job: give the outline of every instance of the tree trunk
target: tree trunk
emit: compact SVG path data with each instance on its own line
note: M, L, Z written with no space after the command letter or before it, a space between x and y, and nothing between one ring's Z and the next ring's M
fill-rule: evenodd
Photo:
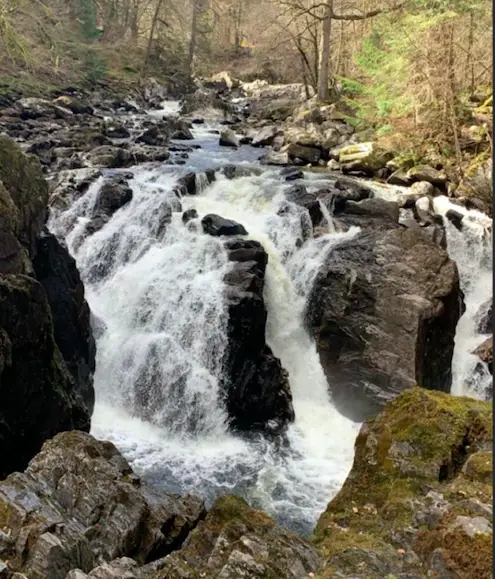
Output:
M149 37L145 57L141 71L141 78L144 76L150 55L152 46L153 38L158 20L159 15L163 0L158 0L153 18Z
M187 65L187 69L190 76L192 78L194 71L194 59L196 50L197 40L197 30L199 7L199 0L193 0L193 9L191 27L191 34L190 38L188 58Z
M333 0L327 0L324 10L325 10L325 16L322 25L322 35L320 56L319 63L318 86L318 99L321 101L329 101L330 59L330 50L331 28L333 8Z

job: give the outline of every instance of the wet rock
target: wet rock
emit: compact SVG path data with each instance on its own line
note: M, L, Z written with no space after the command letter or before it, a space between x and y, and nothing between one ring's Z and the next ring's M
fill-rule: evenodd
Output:
M182 119L179 119L169 122L169 128L172 139L179 140L193 140L194 136L190 129L189 123Z
M225 392L226 405L233 429L242 431L261 430L272 433L281 430L286 424L295 418L287 373L264 340L267 314L263 298L264 279L268 257L261 245L257 241L241 240L230 240L225 245L230 259L234 264L232 269L226 276L228 308L228 349L225 362L225 377L222 385Z
M341 412L358 421L376 414L383 405L403 390L418 383L428 388L449 391L451 383L451 365L456 324L463 310L457 269L446 253L420 229L399 229L361 233L345 243L334 248L317 277L308 301L307 316L332 393L334 402Z
M2 449L2 460L0 466L0 479L15 470L23 469L41 447L44 441L60 431L74 429L89 430L90 410L76 391L54 337L52 315L44 288L40 283L29 277L21 275L0 275L0 445Z
M159 127L155 125L149 128L136 139L136 143L142 143L147 145L156 146L163 146L167 145L169 140L168 135L162 132Z
M95 215L104 215L108 217L112 216L116 211L131 201L133 197L132 189L128 185L127 179L117 176L104 183L98 193L94 210Z
M164 579L168 577L191 578L207 577L213 579L265 578L282 579L305 579L315 573L320 565L321 559L316 549L303 539L279 526L265 514L250 508L242 498L231 496L224 496L216 500L206 518L191 534L184 548L154 565L158 570L155 579Z
M177 182L177 187L180 195L196 195L198 192L198 183L201 189L201 185L208 185L215 181L216 178L214 170L209 170L199 173L190 172L180 178Z
M464 217L464 214L453 209L449 209L446 213L445 215L448 220L460 231L462 230L462 221Z
M289 167L282 169L280 172L280 176L284 178L285 181L291 181L304 178L304 174L303 171L297 168L293 167Z
M65 247L60 244L53 234L46 232L39 236L37 254L33 264L37 279L45 289L53 319L54 337L67 367L75 382L75 388L82 398L90 414L92 414L94 403L93 376L95 369L96 348L90 324L90 309L85 299L84 288L75 261L70 255Z
M399 168L393 172L387 180L387 184L388 183L392 185L405 186L410 186L411 182L407 175L407 169Z
M482 497L485 501L491 497L492 489L488 483L474 483L466 478L462 468L486 445L491 444L492 433L491 429L492 411L489 403L416 388L405 391L387 405L377 417L362 426L356 441L353 467L342 488L318 521L313 539L325 560L316 576L361 577L368 579L382 579L390 574L403 578L445 577L488 578L492 566L490 521L482 516L466 517L466 497Z
M387 230L398 226L400 212L399 205L395 202L386 200L379 198L373 198L357 201L350 199L345 199L345 204L339 203L336 204L334 213L337 218L338 223L348 228L352 226L357 226L364 230L368 229L377 230Z
M240 146L239 139L231 129L225 129L221 131L220 136L219 142L220 146L237 148Z
M410 189L412 194L417 194L422 197L424 196L431 197L435 196L435 195L440 193L434 186L433 184L427 181L416 181L418 182L413 182Z
M132 557L139 565L165 556L182 545L187 536L205 514L204 506L201 500L191 496L178 497L157 492L141 481L132 471L127 462L110 442L101 442L82 432L61 433L45 444L41 452L32 460L24 473L15 473L0 483L0 527L8 529L16 545L16 551L8 563L10 570L23 572L31 579L65 579L70 571L78 569L84 573L90 573L93 568L120 557Z
M415 201L414 208L414 212L416 217L420 223L425 224L431 222L432 209L431 200L427 197L421 197Z
M101 170L92 168L83 168L79 169L61 171L57 176L53 186L49 201L50 206L62 210L67 209L73 202L86 193L90 186L97 178L101 176Z
M492 310L493 298L491 298L481 305L478 311L475 316L477 332L481 334L489 334L493 332L493 315Z
M224 236L247 235L248 233L242 224L240 224L232 220L227 219L215 214L208 214L202 218L201 222L204 232L213 236Z
M493 374L493 340L492 336L490 336L472 352L474 355L478 356L480 360L486 364L491 374Z
M185 225L186 224L190 221L198 218L198 214L196 210L192 208L185 211L182 215L182 221Z
M58 105L41 98L29 97L20 99L17 103L20 116L23 120L44 118L59 119L65 119L74 114L67 107Z

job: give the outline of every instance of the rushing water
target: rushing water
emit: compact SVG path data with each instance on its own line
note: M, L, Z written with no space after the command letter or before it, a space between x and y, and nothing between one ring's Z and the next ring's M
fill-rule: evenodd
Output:
M85 282L87 297L98 326L97 370L95 375L96 405L92 423L93 435L113 441L142 476L169 492L201 494L208 502L223 493L239 493L287 526L302 533L310 532L318 517L345 480L352 463L354 442L359 426L339 415L330 402L326 380L313 342L302 321L306 300L319 267L334 245L354 236L358 230L336 233L330 210L323 206L329 233L313 239L306 210L285 200L284 191L288 186L274 170L230 180L218 174L216 182L208 186L199 179L200 194L178 200L172 189L178 178L190 170L199 171L228 163L251 164L261 152L246 146L237 151L219 147L215 127L204 125L194 130L196 141L203 147L191 153L186 167L132 168L133 200L115 214L105 227L85 240L81 234L91 214L104 177L99 179L67 212L53 217L50 226L56 234L66 238ZM283 442L270 442L262 437L242 438L228 433L226 412L219 397L218 384L225 347L225 310L223 278L231 266L219 239L203 234L195 221L183 225L181 212L194 207L200 215L215 213L241 222L249 233L247 237L261 242L269 257L264 294L268 315L266 340L288 373L296 417ZM449 250L459 265L468 308L459 326L454 363L455 389L464 393L466 380L475 362L469 352L474 342L473 312L491 291L485 279L491 266L484 251L448 226ZM479 392L485 381L484 375L468 391ZM177 106L153 115L176 113ZM172 211L171 222L163 227L164 219Z
M448 219L444 218L449 256L457 263L466 309L457 326L452 369L452 393L456 395L465 395L484 398L487 392L491 391L492 376L485 365L480 363L479 358L471 353L487 336L480 335L477 331L477 315L480 307L493 297L492 273L493 269L492 246L492 220L478 210L468 210L451 203L449 199L443 196L434 199L434 210L441 215L445 215L450 208L463 214L461 232Z
M191 154L188 167L134 168L133 201L118 211L104 228L85 240L80 235L91 214L103 178L96 182L80 200L50 224L57 234L65 236L86 284L87 298L100 328L95 380L96 402L92 431L97 437L113 440L139 473L169 492L195 492L210 501L219 494L235 491L276 517L280 522L303 533L310 531L329 500L344 482L352 463L354 442L358 426L339 415L330 403L326 380L313 342L304 327L302 319L306 299L319 266L334 244L356 235L357 229L308 239L308 211L288 202L283 195L286 184L275 171L229 180L218 174L217 181L197 195L183 198L181 208L172 190L178 178L187 171L239 160L236 152L217 147L218 138L205 126L196 135L203 148ZM181 211L194 207L200 215L213 212L243 223L249 233L247 237L261 242L269 257L264 294L268 314L267 341L288 372L296 417L283 443L270 442L260 436L249 439L234 436L227 431L225 410L219 397L218 382L225 345L225 311L223 279L230 266L220 240L201 233L196 223L182 224ZM172 221L160 235L160 224L167 207L173 208ZM261 153L246 147L248 163Z

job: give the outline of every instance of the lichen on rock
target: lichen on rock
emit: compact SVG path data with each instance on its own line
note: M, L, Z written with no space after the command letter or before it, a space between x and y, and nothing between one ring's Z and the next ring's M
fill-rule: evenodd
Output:
M313 539L327 561L317 576L323 578L346 576L337 574L344 569L350 574L360 572L368 579L383 578L389 573L414 572L424 577L439 555L432 556L436 549L442 549L444 565L455 573L461 571L461 578L487 577L492 562L485 547L492 535L468 535L460 525L451 526L458 516L479 516L480 505L491 503L492 492L486 471L491 467L492 411L489 403L413 387L387 405L378 417L364 424L356 440L354 465L340 492L330 503L316 526ZM472 564L476 572L470 570L469 553L473 559L478 548L487 556ZM466 503L466 499L476 499L479 503Z

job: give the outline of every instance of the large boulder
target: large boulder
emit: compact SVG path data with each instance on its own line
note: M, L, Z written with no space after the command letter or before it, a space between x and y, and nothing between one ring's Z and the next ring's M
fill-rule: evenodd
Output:
M337 577L376 579L391 577L407 579L430 577L444 578L489 579L492 572L492 409L490 403L414 388L404 392L387 406L377 418L364 424L356 440L354 465L342 488L319 519L312 539L325 559L316 576L322 579Z
M317 165L321 157L321 151L318 147L302 145L294 143L290 143L287 148L287 152L290 160L299 160L305 164Z
M240 144L239 140L232 129L226 129L222 130L220 136L219 141L219 145L226 147L239 148Z
M36 254L36 240L44 225L46 219L48 199L48 186L43 176L38 160L32 157L24 155L18 146L8 137L0 136L0 180L3 184L18 212L16 234L20 243L26 248L31 258Z
M227 219L215 214L208 214L202 218L201 222L204 233L214 236L226 236L247 235L248 233L242 224L232 220Z
M305 579L313 576L320 564L321 559L316 549L303 539L279 526L264 513L253 509L241 498L232 496L223 496L214 503L207 516L191 534L183 548L153 565L158 571L153 579L182 578L198 579L204 577L211 579L267 578L274 579Z
M321 361L329 382L334 402L343 413L358 421L374 416L384 404L403 390L416 384L433 389L449 391L451 384L451 366L456 325L463 308L457 268L446 252L421 229L398 229L364 232L336 247L327 258L316 279L307 307L307 321L315 338Z
M486 364L491 374L493 374L493 337L491 336L482 342L473 352L474 355L478 356L480 360Z
M237 239L226 242L225 246L233 266L225 279L227 285L226 294L228 302L228 325L227 329L228 347L225 363L223 385L227 409L233 429L244 431L263 430L270 432L278 431L294 418L288 375L265 341L265 333L267 313L263 298L264 279L268 257L262 246L257 241L241 240Z
M60 434L45 444L39 454L30 463L24 473L14 473L0 484L0 528L8 537L6 548L0 543L0 557L8 562L8 570L24 573L30 579L65 579L69 571L77 569L89 573L94 567L121 557L133 557L140 565L160 558L180 547L189 533L205 515L204 503L199 499L191 496L179 497L156 492L136 476L127 462L111 442L99 442L88 434L76 431Z
M493 298L491 298L481 305L477 312L475 316L476 328L478 333L483 334L489 334L493 332L493 314L492 310L493 302Z
M52 314L55 340L75 383L76 390L82 397L90 413L93 411L94 401L93 376L95 369L95 361L96 349L90 322L90 310L85 298L84 288L75 261L64 246L60 244L54 235L46 232L39 238L37 254L33 264L37 280L44 286Z
M339 161L342 165L342 170L346 172L355 172L364 173L368 175L372 175L377 171L385 167L387 162L392 157L389 153L383 150L374 142L366 142L345 146L339 150Z
M90 430L90 410L75 388L55 340L51 311L44 288L38 281L23 275L0 275L0 446L2 450L2 459L0 463L0 479L15 470L24 468L28 462L40 449L44 441L61 431L73 429Z
M108 217L112 216L116 211L131 201L133 196L132 189L130 188L126 179L121 177L114 177L103 184L97 196L94 209L95 214L102 214Z

